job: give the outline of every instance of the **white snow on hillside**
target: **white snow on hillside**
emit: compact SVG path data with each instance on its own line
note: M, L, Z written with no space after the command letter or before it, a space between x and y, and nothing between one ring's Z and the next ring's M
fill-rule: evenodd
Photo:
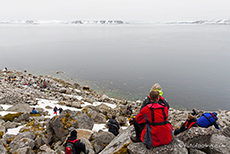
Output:
M35 106L30 106L31 108L35 107L36 108L41 108L45 110L43 111L48 111L48 116L46 116L44 117L51 118L55 116L55 114L53 113L53 109L56 105L57 108L61 107L64 110L68 109L71 110L77 111L81 111L81 109L78 109L73 107L69 107L62 105L58 104L58 101L42 99L36 99L38 100L38 104ZM97 106L101 104L104 104L114 109L116 106L116 104L112 104L103 102L94 102L93 104L86 102L85 101L83 105L82 103L82 107L84 107L88 105ZM98 130L108 131L108 129L105 124L94 124L93 131L100 131ZM18 134L20 129L24 126L19 126L19 127L11 129L8 129L6 134ZM15 113L17 112L1 111L0 110L0 115L3 116L9 113ZM0 104L0 106L2 106L4 110L6 110L13 105L6 105ZM45 107L49 106L53 108L52 109L48 109ZM126 128L125 126L124 129ZM75 97L77 97L76 95Z

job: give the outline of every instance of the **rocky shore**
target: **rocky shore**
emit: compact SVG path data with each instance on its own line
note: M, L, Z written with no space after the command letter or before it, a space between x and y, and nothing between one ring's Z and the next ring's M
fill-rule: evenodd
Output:
M64 153L64 145L67 135L75 128L78 133L78 137L86 146L90 154L94 154L98 153L103 154L131 154L170 153L184 154L188 153L192 154L215 153L230 153L230 111L226 110L217 110L219 120L217 122L222 130L218 130L213 127L207 128L192 128L176 136L171 144L155 148L147 149L143 143L132 143L129 136L134 134L134 128L128 124L128 118L132 115L127 115L126 106L130 104L133 110L133 115L136 115L139 111L142 101L140 100L133 102L125 100L120 100L106 96L105 94L99 94L87 86L82 86L76 83L70 83L60 79L50 76L37 76L13 70L0 71L0 153L3 154L60 154ZM169 120L175 129L179 127L185 121L189 111L170 108L169 115ZM115 136L106 130L106 122L113 114L117 115L117 119L122 127L118 136ZM54 106L61 107L64 109L61 114L55 115L51 112ZM40 114L29 114L34 106ZM207 111L199 110L197 118ZM10 130L20 130L16 134L10 133ZM97 126L103 126L104 129L96 129Z

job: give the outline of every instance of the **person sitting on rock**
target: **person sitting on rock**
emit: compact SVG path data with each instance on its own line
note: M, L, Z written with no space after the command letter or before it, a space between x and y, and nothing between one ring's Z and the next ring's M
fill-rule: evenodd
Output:
M127 107L127 114L128 114L132 115L133 111L132 113L132 107L133 106L129 105Z
M38 114L38 113L35 108L33 108L31 113L34 114Z
M206 112L208 113L204 113L197 121L197 124L201 127L207 128L213 125L215 126L215 128L220 130L220 129L216 122L218 120L217 115L217 113L216 112L210 113L212 112Z
M159 91L159 102L165 104L169 110L170 107L167 101L163 96L162 98L163 92L161 86L157 83L155 83L152 87L150 92L154 90ZM147 105L151 103L150 96L147 96L143 102L141 106L140 111Z
M166 145L172 142L173 140L173 129L172 125L168 122L168 107L164 104L160 102L159 101L159 91L154 90L149 93L150 97L151 103L147 104L139 113L133 120L133 124L135 129L136 136L132 136L130 137L133 142L141 142L141 141L146 144L149 149L149 146L156 147L157 147L161 145Z
M174 135L178 135L178 134L191 128L192 127L198 127L197 120L190 112L187 117L187 119L185 123L178 129L177 128L174 132Z
M120 128L119 124L116 119L116 115L113 115L111 119L109 121L107 125L108 125L109 129L108 131L112 133L116 136L119 134L119 130Z
M66 153L76 154L80 154L82 151L84 154L88 154L89 152L89 150L86 150L85 145L86 144L79 142L81 141L77 139L77 131L75 130L73 130L70 135L70 137L68 137L66 142L65 145L66 149L65 150Z

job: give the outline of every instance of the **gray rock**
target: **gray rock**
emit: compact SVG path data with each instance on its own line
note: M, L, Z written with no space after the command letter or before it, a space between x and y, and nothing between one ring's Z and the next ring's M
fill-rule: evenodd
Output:
M66 93L67 91L67 89L63 87L59 89L59 92L62 93Z
M85 144L86 148L86 150L89 150L89 154L95 154L95 150L94 152L93 147L90 141L84 138L81 138L81 142Z
M4 109L1 105L0 107L0 111L4 111Z
M0 153L3 154L7 154L7 150L5 148L3 144L3 142L4 141L0 140Z
M210 143L210 139L212 135L212 134L220 132L219 133L221 132L213 127L205 128L197 127L193 127L188 130L183 132L176 136L179 138L179 139L185 143L186 143L186 146L190 146L187 148L191 148L191 146L195 146L199 145L199 146L203 145L208 144Z
M38 136L35 140L35 146L37 149L42 145L46 143L44 141L43 138Z
M130 136L134 135L135 134L134 127L132 126L130 127L129 127L122 132L111 141L103 150L103 151L100 152L100 154L106 154L118 152L119 154L119 152L122 148L126 147L131 143Z
M47 145L43 145L39 148L40 152L39 150L38 154L54 154L55 153L54 150L53 150L49 147Z
M153 154L157 153L162 154L172 154L170 153L177 154L188 154L188 152L183 142L178 139L174 139L174 140L171 144L167 145L165 145L157 147L152 147L149 149L146 148L145 144L144 144L141 142L135 143L131 142L128 146L126 145L128 150L130 154ZM126 148L124 145L123 150Z
M193 148L189 149L189 153L192 154L205 154L205 152L195 149L191 149Z
M35 145L35 141L33 139L27 138L22 138L19 140L14 140L11 142L9 148L10 146L10 152L12 153L16 152L19 148L23 148L28 146L29 147L32 149L33 149Z
M98 153L101 151L105 148L105 144L101 141L95 141L94 144L95 152Z
M77 108L81 108L81 102L73 102L72 101L71 106Z
M210 141L210 147L209 145L210 154L225 154L230 153L230 138L228 137L226 137L222 135L217 134L213 134Z
M61 151L65 151L65 147L63 146L61 141L56 142L53 146L56 153L57 152L61 153Z
M17 104L7 109L7 111L20 112L31 112L32 110L32 109L29 105L24 103L19 103L21 104Z
M87 129L92 130L94 123L92 119L88 116L86 114L82 114L79 112L77 112L69 110L64 110L62 114L57 117L58 116L53 117L49 122L47 126L47 137L49 142L53 141L54 142L59 141L57 140L65 141L66 137L69 133L70 130L69 129L70 127L83 129Z
M230 126L229 126L224 129L223 130L222 134L226 137L230 137Z
M125 126L127 125L127 118L122 116L118 116L117 118L117 122L118 121L120 125Z
M98 113L98 112L91 110L93 111L88 111L88 114L90 114L92 119L93 119L95 123L99 124L104 123L106 123L106 118L102 113Z
M85 114L81 114L83 115L78 115L74 118L76 119L78 124L78 128L83 129L87 129L92 130L94 125L94 121L87 115Z
M35 154L29 146L25 146L27 147L19 148L16 153L19 154Z
M95 140L93 141L95 150L96 154L97 153L104 149L105 146L112 141L115 137L112 133L108 132L104 132L100 130L95 136Z
M8 141L12 139L12 138L16 136L17 135L9 134L5 134L2 141L5 145L7 142Z
M88 140L89 140L94 132L90 130L86 129L76 129L77 133L77 138L80 139L84 138Z
M0 132L4 134L5 134L6 130L6 128L4 126L0 125Z
M6 121L8 122L6 122L3 124L6 129L14 128L18 125L14 122Z
M15 122L19 122L29 120L30 116L30 114L29 113L25 113L23 114L17 118L14 119Z
M115 137L115 135L113 133L109 132L105 132L101 130L99 130L99 131L96 135L96 136L95 140L99 141L105 144L107 144L111 142Z

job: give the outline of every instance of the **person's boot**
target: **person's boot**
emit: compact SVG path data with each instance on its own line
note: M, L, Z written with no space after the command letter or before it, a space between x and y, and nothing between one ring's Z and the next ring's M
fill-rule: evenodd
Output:
M141 140L135 136L132 136L130 137L133 142L141 142Z

